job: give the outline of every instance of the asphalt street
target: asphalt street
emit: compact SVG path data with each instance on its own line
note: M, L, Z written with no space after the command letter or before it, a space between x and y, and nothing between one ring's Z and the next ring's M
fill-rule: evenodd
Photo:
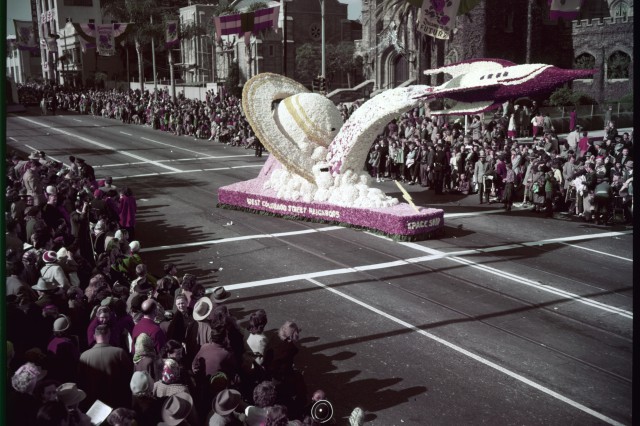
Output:
M507 213L496 204L478 204L477 196L441 195L413 186L406 187L418 205L445 209L445 232L442 238L414 243L401 243L363 231L322 224L296 221L216 208L218 187L256 177L266 158L255 158L253 151L165 133L144 127L73 113L41 117L33 107L25 114L7 116L7 148L26 153L33 149L44 150L48 157L67 163L69 154L81 157L94 166L97 177L113 176L115 185L131 187L139 203L137 234L143 248L142 257L152 273L159 275L165 262L175 262L181 275L189 271L209 288L222 284L233 293L228 307L242 325L256 308L266 309L271 333L289 318L302 326L301 351L295 363L304 375L310 396L315 389L324 389L334 406L337 424L343 424L355 405L365 409L367 425L480 425L632 424L633 292L633 228L629 226L598 226L559 216L553 220L519 207ZM393 182L375 184L395 197L402 196Z

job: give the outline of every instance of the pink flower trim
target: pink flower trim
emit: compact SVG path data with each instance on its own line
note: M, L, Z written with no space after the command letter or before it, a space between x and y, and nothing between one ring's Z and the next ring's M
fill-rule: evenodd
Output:
M360 228L374 230L390 236L410 236L431 235L444 229L444 210L438 209L419 207L419 213L406 203L401 203L387 208L353 208L324 203L297 201L289 201L278 198L273 190L263 188L264 179L257 178L252 180L237 183L223 187L218 190L218 202L220 206L237 208L250 211L271 213L275 215L334 224L344 224Z

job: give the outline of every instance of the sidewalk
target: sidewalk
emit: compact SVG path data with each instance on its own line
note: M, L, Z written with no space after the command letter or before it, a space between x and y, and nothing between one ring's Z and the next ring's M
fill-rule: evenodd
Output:
M590 141L598 141L603 140L605 134L604 129L600 130L588 131L588 136ZM516 138L516 141L520 144L530 144L533 142L533 138L529 137L530 138ZM631 133L634 128L628 127L624 128L618 129L618 134L621 135L626 132ZM566 140L568 133L564 133L556 135L560 141Z

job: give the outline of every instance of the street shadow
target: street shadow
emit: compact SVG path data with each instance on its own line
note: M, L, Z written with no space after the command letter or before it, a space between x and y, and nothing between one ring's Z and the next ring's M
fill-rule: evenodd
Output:
M407 402L412 398L427 391L427 387L421 386L402 388L401 385L405 378L399 377L385 377L379 372L368 372L381 377L375 378L357 378L364 373L358 369L345 370L339 363L352 360L358 354L352 351L344 350L331 354L324 353L317 350L320 346L310 347L307 342L311 340L320 341L320 337L310 336L300 341L300 351L296 357L295 363L297 368L303 373L307 389L307 393L310 397L315 390L321 389L326 392L328 400L332 403L337 424L344 424L342 420L348 417L355 407L361 407L365 412L370 413L369 420L378 417L372 413L402 404Z

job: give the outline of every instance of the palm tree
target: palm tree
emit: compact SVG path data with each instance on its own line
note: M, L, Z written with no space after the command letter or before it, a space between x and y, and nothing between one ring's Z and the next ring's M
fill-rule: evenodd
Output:
M162 34L161 19L156 19L157 24L152 24L150 20L154 15L158 18L160 10L157 6L157 1L153 0L101 0L103 16L109 16L120 22L125 22L129 24L128 39L134 43L137 55L140 84L140 90L144 91L143 49L145 45L149 44L152 38L158 38Z

